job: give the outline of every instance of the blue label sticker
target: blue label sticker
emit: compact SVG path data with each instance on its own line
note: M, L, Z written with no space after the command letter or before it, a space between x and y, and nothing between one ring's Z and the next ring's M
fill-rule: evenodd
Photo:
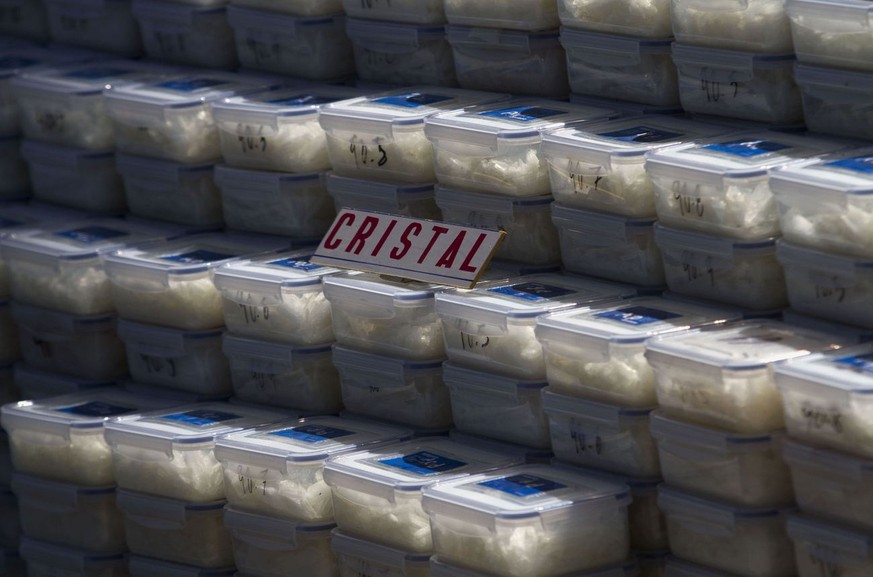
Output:
M57 411L80 416L95 417L109 417L129 413L136 409L112 404L99 401L92 401L83 404L57 409Z
M634 127L610 132L599 133L599 136L627 142L646 143L654 143L677 138L683 136L683 133L671 132L645 126L638 126Z
M322 425L312 424L300 426L272 432L268 434L288 438L311 444L318 443L323 441L356 434L354 432L342 429Z
M450 100L454 97L449 96L414 92L408 94L389 96L373 99L372 103L384 104L406 108L416 108Z
M161 418L167 420L176 421L185 424L199 427L206 426L221 422L240 418L241 415L226 412L217 410L205 410L194 410L182 413L176 413L162 416Z
M107 67L97 67L80 69L68 72L64 75L65 77L86 80L99 80L127 75L134 71L128 69Z
M526 474L522 474L481 482L477 485L519 497L527 497L539 495L560 489L566 488L566 485L547 479L533 475Z
M566 114L566 111L545 108L533 106L507 108L480 112L479 115L504 119L522 122L530 122L545 118Z
M527 282L508 286L498 287L488 289L489 292L505 295L532 301L542 301L559 298L568 295L575 294L576 291L560 287L534 282Z
M286 258L269 262L266 264L270 265L299 270L307 272L323 268L321 265L311 263L305 258Z
M406 456L382 460L378 462L384 465L405 471L420 476L425 476L434 475L451 471L465 466L467 463L436 454L428 451L421 451Z
M725 153L737 156L749 158L791 148L791 146L772 141L760 140L737 140L728 142L706 145L702 148Z
M840 168L866 174L873 173L873 157L869 156L857 157L844 159L826 163L825 166Z
M644 325L670 319L681 317L683 315L643 306L634 306L593 314L594 318L601 318L611 320L630 325L637 326Z
M88 226L80 228L68 230L54 233L55 236L67 238L80 243L88 244L116 238L128 236L127 232L100 226Z
M159 257L162 260L187 264L201 264L224 260L235 257L236 255L220 253L204 249L199 249L183 253Z
M6 57L0 58L0 69L14 69L30 67L40 63L40 61L35 59L23 57L8 56Z
M155 86L181 92L192 92L220 85L226 84L225 80L206 78L194 78L190 79L166 81Z
M325 97L313 94L301 94L299 95L269 100L265 100L266 103L282 106L307 106L324 104L336 101L336 98Z
M873 354L869 354L865 355L843 357L835 359L832 362L843 366L852 368L862 372L873 373Z

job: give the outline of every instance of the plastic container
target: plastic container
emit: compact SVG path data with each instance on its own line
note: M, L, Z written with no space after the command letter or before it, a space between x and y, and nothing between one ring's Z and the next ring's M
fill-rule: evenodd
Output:
M422 508L422 489L435 483L472 475L521 463L520 459L474 449L439 437L426 437L414 441L361 451L331 458L325 465L324 480L332 488L335 521L342 532L381 544L417 553L429 553L433 548L428 514Z
M20 538L22 534L19 519L19 512L17 499L14 493L8 487L0 486L0 513L3 513L0 517L0 547L14 549L18 548Z
M288 240L279 237L234 233L214 233L189 237L141 247L120 250L106 256L106 272L112 284L112 294L120 315L124 319L150 323L185 330L206 330L224 326L223 309L220 291L215 287L212 279L214 270L220 266L242 258L277 252L289 245Z
M442 111L468 108L473 105L505 99L504 95L467 91L445 87L416 86L387 92L373 96L355 98L323 105L319 111L319 122L327 135L327 150L334 174L351 177L402 183L429 183L435 181L432 144L425 138L424 127L425 119Z
M22 532L31 538L96 552L116 552L126 549L122 516L116 507L116 492L114 486L100 487L84 487L50 481L27 475L17 474L12 478L12 489L18 500Z
M541 151L543 133L569 125L615 117L618 113L612 110L571 104L548 100L522 100L518 99L464 111L446 112L427 119L424 135L432 142L436 175L441 185L458 189L515 197L541 196L551 193L548 164ZM535 81L529 77L525 79L529 84Z
M128 559L129 563L129 569L131 577L233 577L236 573L236 567L211 569L179 564L135 555L130 555Z
M860 529L868 533L873 529L873 461L808 446L789 440L784 444L783 457L790 468L796 497L800 511Z
M790 25L786 9L786 3L782 0L742 0L735 2L709 2L705 0L671 0L673 34L678 42L684 44L753 52L776 53L787 53L793 50Z
M533 448L550 449L550 442L548 422L541 403L540 392L548 384L544 381L524 381L468 369L445 362L443 369L443 378L449 390L454 424L459 431Z
M49 33L44 4L38 0L5 0L0 6L0 33L38 42L46 42L49 38Z
M412 553L363 540L335 531L332 536L331 546L337 561L339 572L339 577L431 577L430 554Z
M92 487L112 485L115 481L112 465L110 448L104 440L104 422L112 416L153 410L169 405L167 401L132 394L121 391L107 389L54 397L37 401L29 400L3 406L0 410L0 422L8 434L12 462L17 472L56 481Z
M726 572L754 577L793 577L796 573L793 544L786 533L786 510L775 508L758 508L740 507L717 501L706 500L661 485L659 489L659 504L666 517L671 549L676 557Z
M702 47L675 43L671 52L678 74L679 98L684 109L690 113L709 114L756 121L771 124L788 124L802 122L803 116L800 91L793 80L793 68L795 57L793 52L770 54ZM727 26L726 33L732 34L734 29Z
M341 15L314 17L298 17L269 10L258 10L231 5L227 9L227 20L233 30L237 55L240 63L244 68L276 73L288 76L313 80L326 80L341 79L354 73L353 47L345 31L345 18Z
M555 393L546 387L542 395L542 409L548 420L552 449L557 459L577 465L638 477L659 477L660 473L657 448L649 430L649 418L652 408L630 408L596 402Z
M543 136L542 153L549 164L551 189L557 203L565 207L600 211L637 218L652 217L656 215L651 181L644 169L646 153L670 147L685 145L702 138L714 136L727 130L712 125L664 115L616 120L551 131Z
M774 320L755 320L697 329L679 334L650 338L646 344L646 357L655 372L658 402L668 417L738 433L766 433L783 428L785 424L781 396L774 380L774 363L804 356L814 352L838 349L847 343L834 335L792 326Z
M123 514L128 547L133 554L205 568L222 568L234 565L233 549L229 532L223 522L225 502L220 500L201 503L193 503L119 489L117 497L118 508Z
M790 19L790 26L795 50L799 61L813 63L835 68L873 71L873 31L870 23L873 9L868 2L860 0L846 0L838 3L822 0L788 0L785 4L785 9Z
M561 23L566 28L589 30L606 33L648 38L666 38L672 36L670 4L670 0L650 0L643 2L636 0L557 0L558 15Z
M0 179L0 201L28 199L32 194L28 167L20 152L21 139L16 135L0 137Z
M568 28L562 28L560 40L565 52L570 90L574 93L665 106L679 104L679 93L676 67L671 59L671 38L651 39L621 36Z
M334 344L332 360L340 375L342 398L345 408L354 413L405 424L418 428L433 430L444 430L452 425L452 417L449 391L443 380L442 358L426 360L405 360L392 356L382 356Z
M452 50L446 38L443 24L415 24L379 21L349 18L346 23L346 32L352 43L357 78L363 81L401 86L424 84L438 86L457 86Z
M339 376L332 362L330 344L302 347L229 335L224 335L223 352L228 359L234 394L239 399L276 407L286 407L317 414L334 414L342 408Z
M657 411L651 415L651 432L657 443L663 478L670 487L690 492L706 498L718 499L738 505L753 507L787 506L795 503L789 468L782 459L781 452L784 435L779 432L768 434L736 434L713 428L697 426L672 419Z
M785 323L845 336L849 342L858 343L863 343L873 341L873 330L860 328L799 313L789 308L782 311L782 319Z
M477 474L466 478L450 480L424 488L423 506L431 520L435 551L442 562L454 563L474 570L514 577L545 577L578 573L625 560L629 554L627 507L630 497L627 487L544 465L528 465L497 472Z
M865 97L873 87L873 73L851 71L799 64L794 67L795 81L799 87L802 98L804 121L808 128L817 132L855 138L867 139L873 127L873 115L866 104Z
M93 315L109 313L115 310L110 283L104 268L103 255L122 247L179 236L181 230L149 223L105 218L67 221L64 225L53 224L30 231L13 232L0 240L0 250L8 268L11 296L16 301L76 315Z
M23 537L19 551L26 564L28 577L53 577L60 574L66 577L128 577L127 564L127 558L125 552L108 553L93 553L77 549L47 543Z
M221 158L220 140L216 123L211 113L210 104L232 96L256 92L277 83L261 78L206 70L186 75L177 75L163 81L110 90L105 93L106 110L112 122L119 152L191 164L206 163ZM181 4L166 4L165 6L183 10L197 10ZM207 26L210 35L220 40L220 31ZM223 9L215 9L220 20L224 18ZM209 43L191 45L209 47Z
M328 172L326 182L328 192L333 198L337 211L344 208L374 212L381 212L395 215L432 220L442 220L442 214L435 200L435 187L433 183L421 184L404 184L370 181L336 175Z
M20 362L14 365L14 379L16 387L21 391L21 397L30 400L45 399L51 397L112 387L116 384L115 381L108 381L84 379L35 368L28 364ZM1 475L0 484L4 484Z
M139 25L145 57L156 60L199 67L226 69L234 69L238 64L233 32L228 22L227 9L222 6L199 6L192 4L151 0L132 0L132 12Z
M219 132L223 161L232 167L289 172L318 172L328 170L331 166L327 151L327 136L317 121L319 110L324 104L361 95L361 89L342 86L303 86L288 84L276 89L243 96L230 97L212 103L212 112Z
M560 241L560 254L565 271L643 286L663 287L665 280L660 249L655 242L654 229L655 218L632 218L566 207L555 203L551 208L551 220L557 229Z
M386 22L402 22L424 24L441 24L445 22L445 16L442 0L377 0L370 2L362 2L358 0L341 0L343 9L347 16L355 18L363 18Z
M45 0L46 15L51 40L56 43L80 46L133 58L140 56L142 49L139 27L132 13L130 0Z
M215 169L215 182L220 190L225 223L229 229L286 236L299 239L318 239L327 232L336 215L334 204L326 189L324 173L291 174L234 168L218 164Z
M223 403L200 403L147 414L130 419L115 419L107 424L105 437L112 450L113 464L119 488L198 503L206 503L225 498L222 468L214 453L215 440L219 435L249 429L283 419L297 417L291 411L280 412Z
M788 535L794 542L799 577L815 577L819 575L835 574L847 577L862 577L870 574L873 569L873 535L841 526L822 522L816 518L804 515L791 515L787 522Z
M127 370L123 345L116 333L116 318L115 314L86 316L76 316L15 302L11 304L12 317L17 326L22 357L30 366L86 379L101 380L111 380L126 374Z
M509 2L505 0L445 0L444 5L445 15L449 24L513 30L530 30L535 31L558 28L559 23L556 2L549 0L525 0Z
M542 274L507 280L481 283L473 290L457 290L439 294L436 301L436 312L442 321L447 355L454 364L522 379L545 379L546 373L543 350L534 333L537 317L548 312L585 307L635 296L636 291L630 287L576 276L556 274Z
M560 43L558 30L528 31L449 25L446 29L446 37L452 49L457 82L462 88L550 98L565 99L570 92L567 77L566 53ZM510 5L504 1L498 11L505 11ZM522 6L526 2L514 2L512 6ZM489 5L478 3L483 7Z

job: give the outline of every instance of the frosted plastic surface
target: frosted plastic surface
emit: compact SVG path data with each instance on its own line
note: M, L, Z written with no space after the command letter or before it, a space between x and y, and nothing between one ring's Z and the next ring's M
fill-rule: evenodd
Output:
M580 233L558 223L561 259L566 271L642 286L662 286L665 281L661 252L655 241L652 227L634 227L629 230L625 239L616 239L602 235Z
M112 448L112 462L117 483L120 488L192 502L205 502L224 499L223 471L221 465L214 455L213 445L196 445L191 448L167 451L129 445L119 445ZM206 516L203 522L208 526L215 522L210 516ZM198 531L192 529L192 539ZM217 523L221 527L220 514ZM162 556L142 553L151 556ZM135 551L131 542L131 550Z
M186 330L203 330L221 327L223 322L221 295L214 285L209 270L198 274L182 275L170 275L166 284L156 282L152 279L140 279L133 275L127 276L122 272L112 277L112 294L120 316L125 319Z
M239 571L249 575L256 575L262 577L283 577L289 574L290 567L295 574L316 577L339 577L336 561L330 546L330 535L326 534L321 538L308 538L299 540L295 546L282 547L280 543L260 543L255 539L249 540L244 536L233 535L233 556Z
M422 130L395 132L392 138L384 135L362 134L354 130L343 130L334 128L327 131L327 150L333 170L336 174L359 178L408 183L426 183L435 181L433 162L434 155L430 141L425 137Z
M127 208L122 180L116 172L114 159L111 155L103 162L86 162L77 170L72 170L31 159L29 163L31 184L34 198L48 203L66 206L96 213L117 214L124 213Z
M48 479L90 486L101 486L110 485L115 482L110 448L103 438L102 429L83 433L71 431L69 440L59 435L23 428L9 430L9 441L13 465L16 471Z
M815 265L805 266L800 263L784 262L784 267L788 298L791 308L799 312L834 321L873 329L873 312L868 305L873 297L873 272L865 268L842 274L828 268L815 267Z
M431 577L431 572L429 566L396 566L357 556L337 552L336 557L339 577Z
M311 522L329 521L333 519L333 507L331 499L331 488L323 481L323 462L318 462L312 465L296 464L283 471L228 460L223 462L224 472L224 484L228 502L232 505L246 511L280 518Z
M220 334L212 337L196 340L201 341L183 351L160 350L160 344L132 341L126 343L127 362L131 376L137 382L208 395L218 395L231 394L232 382L228 361L222 352Z
M673 34L671 24L670 0L557 0L558 15L564 26L608 33L651 38L666 38Z
M802 204L793 206L790 198L779 195L777 199L780 211L779 221L784 238L789 242L828 252L864 257L873 257L873 196L865 195L853 195L847 198L845 204L837 202L829 202L823 199L814 206Z
M484 390L477 390L460 382L450 384L450 396L452 404L452 416L456 430L529 447L550 449L549 428L547 418L543 412L539 389L535 388L520 390L518 395L491 394Z
M358 78L365 81L402 86L424 84L438 86L456 86L454 61L451 47L443 37L435 39L420 39L413 45L380 43L366 40L353 41L355 67Z
M22 262L6 262L9 266L11 291L13 298L35 305L79 315L99 314L114 311L109 281L100 262L94 262L81 266L64 266L58 271Z
M434 549L429 518L422 508L419 493L398 495L394 501L390 502L385 498L349 488L333 485L332 488L334 512L337 524L343 531L353 535L359 535L371 539L376 539L385 544L412 552L428 553Z
M673 34L678 42L711 47L737 50L767 52L790 52L792 48L791 28L783 0L731 0L715 2L704 0L671 0Z
M215 187L211 171L193 171L180 174L178 178L161 178L160 172L150 175L130 174L124 175L124 193L130 213L141 217L200 227L214 227L224 225L221 191Z
M821 575L838 575L842 577L864 577L873 573L873 557L868 550L859 550L859 544L869 540L869 535L858 533L840 533L832 534L829 530L839 531L842 527L821 524L819 530L824 531L824 535L797 536L792 538L794 543L798 573L799 577L815 577ZM835 547L831 540L836 540L841 546ZM809 529L803 527L804 533Z
M853 1L844 4L849 6L848 10L834 10L827 2L811 3L801 3L789 1L787 7L794 47L800 61L824 65L830 67L873 71L873 34L869 22L869 3L862 1Z
M226 120L217 120L222 156L227 164L235 167L288 172L316 172L330 169L331 165L327 151L326 133L319 124L316 116L308 117L303 120L293 118L287 119L277 116L275 124L267 123L237 122Z
M131 1L109 1L101 4L91 3L84 5L62 0L47 0L45 3L48 27L53 42L90 48L130 57L138 57L141 52L141 46L139 30L131 11Z
M126 119L121 115L113 116L113 124L118 150L125 153L187 163L207 162L219 158L221 154L218 135L211 112L204 106L185 107L176 113L170 113L144 127L133 119Z
M158 6L162 3L145 0L135 0L134 5L134 13L139 23L145 55L151 59L174 63L210 68L234 69L237 65L237 60L233 32L228 23L225 10L214 10L200 11L193 7L188 21L174 20L172 16L163 20L149 15L136 15L136 4L140 3L144 6Z
M450 24L459 24L483 27L529 30L540 30L557 28L559 23L556 5L554 0L445 0L443 4L446 18Z
M442 0L374 0L363 2L359 0L342 0L342 7L347 15L351 17L372 19L382 21L392 21L414 23L445 23L445 17Z
M680 95L677 83L677 71L669 53L666 49L652 53L643 49L638 53L605 53L594 50L590 51L583 47L574 47L565 45L569 84L572 93L629 101L638 103L665 106L678 104Z
M864 91L842 89L838 86L831 86L825 87L806 85L799 83L802 100L804 121L808 129L825 134L856 138L867 138L873 129L873 115L863 99Z
M334 341L330 304L324 296L320 285L316 285L311 291L282 291L280 296L263 292L239 290L222 290L222 299L225 322L229 333L300 345L310 345L330 342Z
M110 150L114 147L113 127L105 111L102 96L98 94L81 96L71 95L65 100L58 100L55 95L35 90L29 90L19 94L18 99L22 133L30 139L88 150Z

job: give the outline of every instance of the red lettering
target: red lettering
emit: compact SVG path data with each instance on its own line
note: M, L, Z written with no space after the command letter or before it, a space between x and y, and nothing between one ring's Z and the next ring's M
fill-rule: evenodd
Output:
M421 265L427 257L431 249L435 243L438 238L443 234L447 233L449 229L445 227L434 225L432 229L434 233L428 244L423 252L416 262Z
M379 222L379 218L372 216L365 217L358 230L345 249L345 252L354 252L357 256L365 246L365 241L371 236Z
M451 268L459 251L466 234L466 231L462 230L459 233L434 266L439 267Z
M355 218L354 213L346 212L339 218L327 237L324 242L324 248L330 250L334 250L338 248L342 242L342 239L335 239L337 233L340 227L345 226L349 226L354 223Z
M461 266L459 270L466 272L476 272L477 268L469 265L471 261L487 236L486 233L480 233L480 234Z
M376 257L381 250L388 237L393 230L396 225L398 221L396 219L392 219L387 228L381 237L378 243L374 249L371 253L371 257Z
M417 222L412 222L407 227L401 236L400 241L403 245L403 248L399 250L399 247L393 248L389 254L390 258L394 260L400 260L406 255L411 248L412 244L409 238L410 235L418 237L422 230L422 225Z

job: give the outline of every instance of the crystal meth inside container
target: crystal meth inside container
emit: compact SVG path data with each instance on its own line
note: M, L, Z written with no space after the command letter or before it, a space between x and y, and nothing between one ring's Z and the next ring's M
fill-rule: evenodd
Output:
M439 24L445 22L445 15L442 0L380 0L365 2L358 0L341 0L344 12L350 17L371 19L380 21L391 22L425 23Z
M544 465L526 465L497 472L488 472L442 482L423 488L423 506L431 521L435 551L443 561L478 570L514 577L548 577L581 573L586 570L624 561L629 556L629 536L627 507L631 500L628 488L561 468Z
M873 116L866 102L866 97L873 88L873 71L858 72L797 63L794 70L795 79L800 90L802 99L804 120L807 127L817 132L853 138L867 139L873 127Z
M336 558L340 577L349 577L353 576L362 577L431 577L430 554L408 552L395 548L377 544L335 531L331 539L331 547Z
M224 403L201 403L160 411L155 411L127 419L116 419L106 424L106 441L111 447L113 466L118 486L124 489L201 503L223 499L225 494L222 466L214 454L215 439L220 435L256 427L298 415L290 411L281 412Z
M742 0L734 2L713 2L709 0L670 0L672 11L672 32L678 42L683 44L768 53L791 52L793 48L790 25L785 2L781 0Z
M332 457L325 465L324 479L332 489L335 521L341 531L381 544L414 552L426 553L434 550L428 515L422 507L422 489L435 483L477 474L522 463L520 457L512 457L475 449L440 437L427 437L412 441Z
M607 33L648 38L667 38L673 34L671 24L670 0L557 0L558 15L562 25L568 28L588 30Z
M409 440L413 433L408 429L369 421L323 416L302 418L298 421L284 421L263 427L224 435L216 441L215 454L223 468L225 490L229 505L239 511L246 511L283 519L327 523L333 521L333 508L330 489L323 479L324 466L329 457L382 445Z
M818 64L831 68L873 71L873 29L871 25L872 6L865 0L844 0L838 3L825 0L787 0L784 5L789 18L794 47L800 62Z
M90 48L132 58L141 56L142 46L138 25L132 13L130 0L45 0L47 22L52 42Z
M451 24L515 30L540 30L557 28L559 24L557 9L555 2L551 0L520 0L509 2L502 0L444 0L445 19Z
M127 564L127 555L124 551L108 553L89 552L81 549L48 543L22 536L19 552L26 565L28 577L54 577L60 574L66 577L128 577Z
M326 181L327 191L333 198L337 212L343 208L375 212L381 212L395 215L432 220L442 220L442 214L435 201L435 187L434 183L409 184L371 181L341 176L329 171Z
M766 433L785 427L782 399L774 379L774 363L804 356L818 351L837 350L847 343L841 337L788 325L774 320L762 319L701 328L680 333L652 337L646 343L646 358L654 369L658 402L667 416L736 433Z
M840 525L833 524L808 515L793 514L788 517L787 526L788 535L794 543L798 571L798 575L839 575L843 577L863 577L873 572L873 535Z

